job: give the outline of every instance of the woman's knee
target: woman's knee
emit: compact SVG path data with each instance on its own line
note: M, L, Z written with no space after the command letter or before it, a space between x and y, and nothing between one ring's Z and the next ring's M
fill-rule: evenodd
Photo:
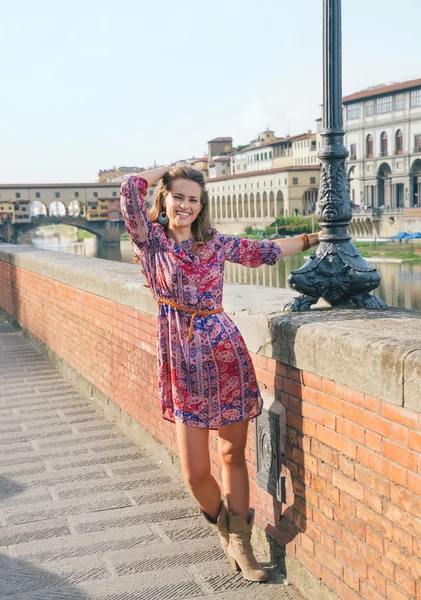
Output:
M211 469L206 466L208 465L186 465L183 469L185 479L188 486L193 489L198 489L205 485L211 475Z
M236 442L231 442L224 440L220 440L219 447L219 453L222 463L226 465L237 465L242 466L245 461L245 444Z

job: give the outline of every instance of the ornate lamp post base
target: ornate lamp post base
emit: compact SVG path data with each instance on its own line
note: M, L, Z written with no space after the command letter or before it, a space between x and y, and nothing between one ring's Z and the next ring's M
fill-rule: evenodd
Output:
M288 280L290 287L304 294L283 307L287 311L306 311L322 297L332 306L378 309L386 308L386 302L368 293L379 286L381 277L377 270L369 266L352 243L347 229L352 217L352 209L346 177L345 161L349 153L343 143L344 133L342 126L342 69L341 46L341 0L323 0L323 52L324 56L323 127L322 136L325 143L318 154L322 164L319 196L316 206L316 215L321 227L320 245L301 268L291 272Z
M381 276L377 270L369 266L352 243L349 241L340 243L322 242L312 254L304 265L299 269L292 271L288 278L290 287L304 294L296 298L286 305L283 310L289 312L295 312L307 310L321 298L325 299L330 305L352 308L383 309L387 308L386 303L381 299L368 293L379 286Z

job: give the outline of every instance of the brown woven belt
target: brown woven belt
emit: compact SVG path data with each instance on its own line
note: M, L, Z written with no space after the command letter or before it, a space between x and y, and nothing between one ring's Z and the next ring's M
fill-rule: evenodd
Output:
M209 316L215 314L220 313L224 311L223 307L218 308L213 310L199 310L179 304L172 300L162 299L164 298L158 298L158 304L164 304L181 311L191 315L191 319L187 341L190 341L193 333L194 325L194 319L199 316Z

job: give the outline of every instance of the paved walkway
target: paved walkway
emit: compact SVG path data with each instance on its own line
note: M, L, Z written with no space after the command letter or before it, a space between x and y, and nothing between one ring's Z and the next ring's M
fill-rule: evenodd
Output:
M106 420L100 408L73 388L32 345L0 317L0 598L18 600L155 600L198 598L209 600L303 600L292 587L274 581L266 584L254 584L229 570L214 530L198 514L196 506L182 485L170 477L155 460L126 436L117 424Z

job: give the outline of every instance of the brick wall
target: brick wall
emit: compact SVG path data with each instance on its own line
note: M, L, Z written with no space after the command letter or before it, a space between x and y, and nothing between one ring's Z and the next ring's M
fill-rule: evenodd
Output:
M254 428L250 427L246 454L251 478L251 503L256 509L256 522L287 549L287 558L295 559L343 600L396 600L421 599L421 415L311 373L305 372L260 355L252 355L260 384L277 397L286 409L287 427L286 457L284 471L287 478L287 504L283 506L255 484ZM162 419L157 397L155 317L124 305L0 261L0 303L3 308L70 365L139 422L161 442L177 453L174 425ZM211 459L215 476L221 480L215 433L211 432Z

